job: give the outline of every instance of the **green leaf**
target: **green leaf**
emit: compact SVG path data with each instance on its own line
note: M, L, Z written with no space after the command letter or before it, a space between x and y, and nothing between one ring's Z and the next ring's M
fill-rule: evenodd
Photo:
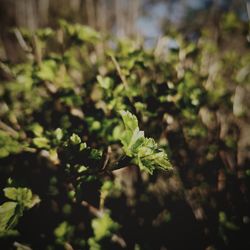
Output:
M54 35L54 31L50 28L42 28L44 29L39 29L36 31L36 35L41 39L46 39Z
M80 143L80 145L79 150L82 151L87 148L87 144L85 143Z
M63 137L63 132L61 128L57 128L54 132L57 140L60 141Z
M54 233L54 234L56 238L56 242L60 244L62 244L67 241L68 241L69 238L71 238L74 232L74 227L67 222L68 221L64 221L61 223L55 228Z
M144 132L139 130L137 117L127 111L120 111L125 127L125 130L120 140L121 140L126 155L133 158L133 162L139 166L141 170L144 170L152 174L155 169L159 169L168 170L172 169L171 163L169 161L166 153L160 149L158 147L155 141L151 138L147 138L144 136Z
M81 143L81 139L77 134L73 133L70 138L70 142L74 145L80 144Z
M51 60L46 60L48 61L43 61L39 67L39 69L36 75L37 75L38 78L45 81L51 81L51 82L55 79L56 75L57 67L58 67L55 61Z
M0 158L3 158L9 156L10 154L14 154L18 153L22 151L22 145L15 139L11 137L5 132L0 130Z
M135 115L131 114L129 111L125 111L123 110L121 111L120 112L120 113L122 117L126 130L130 130L132 132L137 129L139 130L138 123L138 121Z
M79 24L72 24L68 23L64 20L60 20L60 24L65 30L71 38L75 39L79 42L83 42L96 43L100 38L100 34L93 29L87 26Z
M18 198L16 197L18 196L17 189L15 188L6 188L3 190L4 192L5 197L10 199L13 200L17 201Z
M16 237L20 235L18 231L16 230L10 229L7 231L3 231L1 232L0 230L0 238L3 237Z
M16 201L20 204L27 208L31 208L35 205L40 202L40 200L38 196L33 194L31 190L27 188L18 188L8 187L10 188L5 188L4 191L5 196L10 199Z
M60 238L64 237L64 236L67 232L68 223L65 221L60 224L58 226L54 231L55 236L58 238Z
M97 149L91 149L90 153L89 158L95 160L100 160L102 157L102 151L101 151Z
M34 123L30 128L33 133L38 137L41 137L43 133L44 129L43 128L40 124L36 123Z
M37 204L40 203L41 200L40 199L38 195L33 194L31 198L32 199L26 200L25 205L27 208L31 208Z
M4 232L9 229L17 223L18 217L15 212L16 212L16 208L18 204L19 203L13 202L6 202L0 206L0 233Z
M76 24L75 26L74 24L75 34L80 41L83 41L93 43L97 42L100 38L100 36L98 32L97 32L93 29L87 26L82 25L78 24Z
M113 79L109 77L103 77L99 75L97 77L98 82L102 88L107 89L107 90L111 88L113 84Z
M0 234L5 235L7 235L8 231L14 227L17 223L20 216L21 217L25 208L27 209L31 208L36 204L40 202L40 200L38 196L37 195L33 195L31 190L27 188L18 188L8 187L10 188L5 188L4 191L5 197L14 201L10 201L3 203L0 207Z
M102 249L100 244L95 240L96 239L92 237L88 239L89 249L92 250L101 250Z
M94 232L95 238L98 241L106 237L107 237L111 236L113 232L119 228L119 224L113 221L108 213L104 213L100 218L97 218L93 219L91 224Z
M49 140L47 138L43 137L37 137L33 139L33 141L34 145L38 147L39 148L43 148L48 149L50 148L49 144Z
M127 155L131 157L135 154L137 149L143 142L145 137L144 136L144 132L139 130L137 117L133 115L130 112L126 111L120 111L125 127L125 130L122 136L121 137L121 141L123 145L123 148L126 154Z
M84 165L80 165L77 171L79 173L85 172L88 168L85 166Z

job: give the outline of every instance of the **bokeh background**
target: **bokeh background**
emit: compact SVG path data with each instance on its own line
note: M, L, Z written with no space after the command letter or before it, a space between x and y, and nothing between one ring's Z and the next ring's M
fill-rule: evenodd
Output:
M18 54L15 48L15 37L8 32L10 27L25 27L32 31L42 27L55 27L60 19L86 24L103 33L111 33L120 37L142 37L149 46L153 46L158 38L163 35L166 31L172 27L178 28L183 34L188 36L193 39L197 38L200 32L203 27L212 26L215 33L218 28L218 21L223 14L232 10L240 19L245 21L249 20L249 2L246 0L220 0L216 1L210 0L129 0L74 0L70 1L64 0L0 0L0 16L1 42L4 46L4 50L1 54L13 60L18 59Z

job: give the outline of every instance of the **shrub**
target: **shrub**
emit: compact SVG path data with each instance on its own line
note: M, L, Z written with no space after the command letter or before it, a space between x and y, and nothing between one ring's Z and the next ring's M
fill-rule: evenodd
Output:
M245 233L249 226L249 192L248 143L246 139L249 115L247 107L250 58L244 37L246 26L239 21L237 27L225 18L220 23L222 37L215 39L209 29L204 31L197 41L190 41L175 32L170 33L160 40L156 48L145 49L142 44L132 40L117 40L113 38L105 38L89 27L60 21L57 30L43 29L32 34L22 29L24 41L29 49L25 61L14 65L7 62L1 62L2 83L0 87L1 98L0 127L1 187L9 200L0 205L0 223L1 243L9 249L13 244L19 249L29 249L28 245L35 249L135 249L179 249L187 246L191 249L223 249L230 246L237 246L235 239L246 243ZM236 31L240 39L241 47L236 48L227 42ZM22 211L34 206L28 213ZM170 40L176 44L171 46Z

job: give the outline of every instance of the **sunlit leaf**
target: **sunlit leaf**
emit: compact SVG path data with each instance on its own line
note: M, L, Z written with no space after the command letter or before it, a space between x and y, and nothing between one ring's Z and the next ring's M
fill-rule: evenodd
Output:
M172 167L165 152L159 149L155 141L151 138L147 138L144 136L144 132L139 130L137 117L127 111L121 111L120 113L122 117L125 126L125 130L123 134L120 139L123 145L123 148L127 156L131 157L133 158L133 162L139 166L141 170L144 170L152 174L155 169L159 169L168 170L172 169Z

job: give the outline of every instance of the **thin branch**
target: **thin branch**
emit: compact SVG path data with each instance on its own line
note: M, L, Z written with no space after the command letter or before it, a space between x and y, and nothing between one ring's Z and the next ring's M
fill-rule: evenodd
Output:
M66 242L67 243L64 243L65 250L74 250L70 243Z
M5 79L10 80L14 79L14 77L9 67L3 63L1 61L0 63L0 69L1 73Z
M35 34L34 36L33 34L32 38L33 48L34 46L35 57L37 64L40 66L42 62L42 54L40 45L38 40Z
M111 166L110 166L108 170L110 171L114 171L128 166L131 165L131 158L127 156L122 156L116 163Z
M20 29L15 28L14 31L15 35L20 46L25 52L29 52L29 54L32 50L27 44L24 39L20 31L18 30Z
M14 242L13 245L19 249L28 250L33 250L31 248L18 242Z
M88 208L90 213L91 213L95 216L99 218L103 217L104 211L96 208L90 204L86 201L82 201L81 204L82 205L87 208ZM115 234L112 234L111 240L114 242L118 243L122 248L125 248L127 246L125 240L121 237L118 235L114 233Z
M16 131L12 128L6 124L4 122L0 121L0 128L4 130L12 136L14 137L18 137L18 132Z
M128 90L129 88L128 83L126 79L126 78L122 72L121 68L119 64L113 55L110 55L110 56L112 60L112 62L113 62L120 77L125 88L125 90ZM131 105L134 106L133 104L133 100L132 99L129 95L128 93L127 96L127 97Z
M124 75L123 75L119 64L113 55L110 55L111 58L114 64L119 75L121 79L123 84L124 84L126 90L127 88L128 90L128 84L126 79Z
M87 208L88 208L89 212L95 216L99 218L101 218L103 215L103 210L100 210L96 208L87 202L88 201L83 200L81 203L81 205Z
M111 148L109 145L105 153L104 154L104 164L103 162L102 170L105 170L108 164L111 152Z
M127 246L125 240L121 237L116 234L113 234L111 240L116 243L117 243L123 248L125 248Z

